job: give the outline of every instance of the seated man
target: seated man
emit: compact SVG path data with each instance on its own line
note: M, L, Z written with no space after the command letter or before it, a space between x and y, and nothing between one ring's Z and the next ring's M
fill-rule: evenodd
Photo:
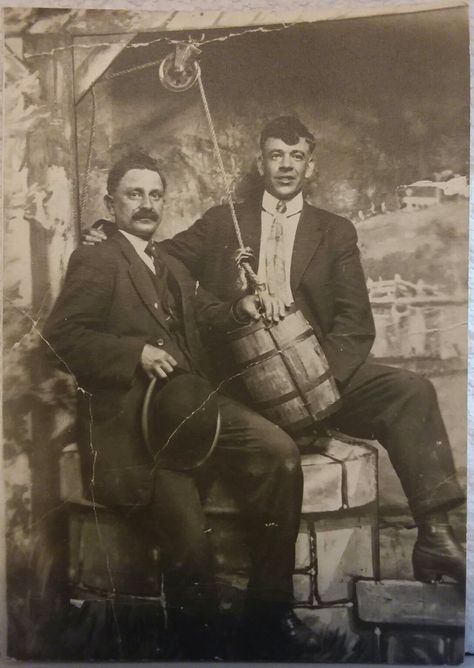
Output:
M424 581L436 580L445 575L463 583L465 578L465 553L450 528L447 512L464 502L464 495L457 481L449 441L439 409L436 393L430 381L412 372L373 363L367 360L375 335L373 320L357 244L357 235L352 222L304 202L302 191L305 181L313 172L314 136L297 118L286 116L271 120L261 131L258 165L263 185L256 196L237 205L236 211L244 241L255 250L254 270L271 291L287 303L294 301L313 328L324 351L342 396L341 408L327 420L329 426L349 435L376 440L385 448L402 485L419 531L413 554L414 578ZM228 205L211 208L194 225L164 243L163 248L184 263L204 288L223 300L236 298L236 268L231 255L236 246L234 229Z
M212 551L196 480L193 474L156 466L147 448L140 427L140 411L150 377L164 384L180 369L200 374L200 353L194 316L195 284L181 263L149 242L161 219L166 182L155 161L145 154L133 154L116 163L109 172L105 201L118 231L99 246L78 248L71 256L64 287L46 324L44 335L57 356L76 377L79 390L78 416L80 453L86 487L93 501L126 510L132 522L143 524L143 530L154 532L161 548L168 619L179 636L182 659L210 659L217 655L213 626L218 610ZM230 480L247 523L252 557L241 642L247 643L247 658L312 659L318 647L317 637L292 613L292 578L302 499L302 473L298 449L291 438L264 418L220 393L221 434L217 449L220 474ZM197 314L210 327L235 326L244 318L259 318L254 295L222 302L202 294ZM263 301L268 315L282 305L270 296Z

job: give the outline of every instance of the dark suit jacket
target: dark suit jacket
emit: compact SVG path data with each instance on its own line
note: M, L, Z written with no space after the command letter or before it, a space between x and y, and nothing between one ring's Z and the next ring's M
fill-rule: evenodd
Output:
M55 354L76 377L79 389L78 420L79 443L85 488L96 501L105 504L133 505L148 503L152 488L152 461L143 441L140 424L141 408L148 381L140 365L141 352L146 343L155 344L159 340L162 347L177 358L185 359L156 309L157 295L153 277L126 238L118 232L97 247L79 247L71 256L63 289L45 326L44 335L54 350ZM178 260L164 255L172 279L175 283L186 343L194 368L199 367L200 347L194 316L196 283ZM200 297L199 308L207 322L228 327L230 305L220 303L204 293Z
M296 233L291 268L291 286L296 305L303 313L313 328L324 350L334 377L343 384L367 357L374 339L375 331L363 272L361 267L355 228L350 221L305 203ZM237 274L232 255L238 247L228 205L211 208L192 227L162 244L166 251L182 261L206 289L223 300L234 299L239 295L236 285ZM255 255L254 270L257 270L260 245L261 213L261 198L236 205L236 211L245 245L251 246Z

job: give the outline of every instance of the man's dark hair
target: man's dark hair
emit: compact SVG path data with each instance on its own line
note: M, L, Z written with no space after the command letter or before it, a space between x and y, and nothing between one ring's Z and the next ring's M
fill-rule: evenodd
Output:
M315 137L298 118L291 116L282 116L271 120L265 125L260 136L260 147L263 152L265 142L269 138L276 138L280 139L290 146L297 144L300 138L305 138L309 145L311 153L315 145Z
M114 193L124 175L129 171L133 169L145 169L156 172L160 177L166 191L166 180L156 160L144 152L135 152L126 155L114 164L110 170L107 180L107 191L110 196Z

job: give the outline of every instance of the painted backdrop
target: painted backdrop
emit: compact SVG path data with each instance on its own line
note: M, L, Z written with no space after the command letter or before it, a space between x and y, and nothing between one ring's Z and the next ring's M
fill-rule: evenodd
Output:
M356 225L377 324L374 357L427 373L437 387L461 478L465 480L466 394L467 202L469 73L467 14L466 8L391 16L243 29L152 32L134 15L123 19L111 12L119 43L109 68L91 58L93 88L77 94L80 66L102 38L104 15L66 10L10 10L6 21L5 236L5 453L10 591L10 627L27 647L22 625L26 608L33 619L44 594L52 557L41 545L62 536L62 517L50 513L58 507L59 477L55 463L63 446L74 441L74 383L63 374L53 372L44 361L41 325L59 289L69 257L82 230L106 214L102 201L107 170L126 150L140 147L160 158L169 182L165 220L160 232L167 237L190 225L202 211L223 199L223 188L197 88L176 95L159 84L157 66L147 67L173 50L173 40L191 36L203 43L200 64L222 154L237 198L256 186L255 157L260 127L272 116L297 113L317 136L317 169L306 191L311 202L351 218ZM385 459L381 459L382 507L386 524L382 537L386 568L385 577L404 577L402 554L412 536L404 499ZM34 559L43 575L43 592L28 586Z

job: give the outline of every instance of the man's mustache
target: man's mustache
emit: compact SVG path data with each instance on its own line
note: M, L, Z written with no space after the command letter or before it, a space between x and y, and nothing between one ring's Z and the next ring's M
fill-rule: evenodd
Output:
M143 219L148 219L154 221L158 221L159 217L157 213L152 209L141 209L132 215L132 221L137 221Z

